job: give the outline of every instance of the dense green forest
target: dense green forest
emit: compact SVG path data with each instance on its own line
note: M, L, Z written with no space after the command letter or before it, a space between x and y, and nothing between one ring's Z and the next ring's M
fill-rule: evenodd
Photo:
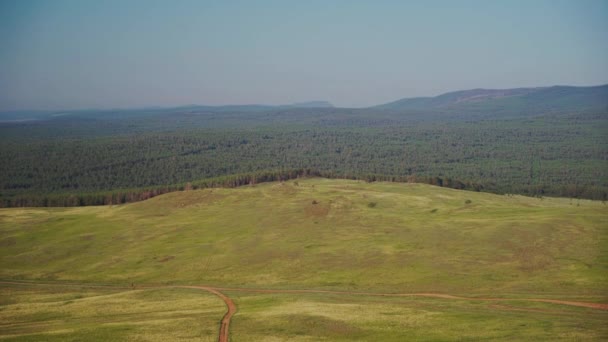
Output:
M501 117L472 115L472 120L459 111L434 110L400 111L380 109L300 108L250 108L235 110L184 107L170 110L157 110L86 112L50 116L37 120L0 123L0 206L76 205L114 203L136 200L185 187L230 186L311 175L372 180L421 181L440 185L501 193L587 198L605 200L608 196L608 111L599 108L577 111L521 114Z

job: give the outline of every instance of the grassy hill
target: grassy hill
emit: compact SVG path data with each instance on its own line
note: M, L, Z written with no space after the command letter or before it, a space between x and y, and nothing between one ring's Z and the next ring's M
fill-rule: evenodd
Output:
M1 210L2 255L0 277L15 279L40 279L118 282L199 283L230 285L251 285L403 291L521 292L580 292L601 294L606 290L608 251L606 244L606 206L600 202L512 197L453 190L418 184L369 183L341 180L310 179L293 183L273 183L235 189L216 189L172 193L131 205L76 208L6 209Z
M229 290L240 308L231 327L234 340L258 340L271 336L293 340L375 340L399 340L406 336L437 340L458 336L507 340L522 336L535 339L606 338L605 313L590 309L570 308L544 303L523 303L516 300L529 297L594 302L608 302L608 214L605 204L595 201L498 195L461 191L418 184L372 183L343 180L309 179L280 183L269 183L232 189L212 189L171 193L142 202L116 206L65 208L0 208L0 279L42 280L54 283L72 282L126 285L161 284L191 284L264 289L314 289L384 293L430 292L466 296L489 296L505 298L510 302L498 304L423 298L387 298L314 294L258 294ZM48 321L35 307L23 304L21 299L43 301L51 295L46 292L20 296L0 286L0 301L5 315L21 305L31 311L21 319ZM78 316L58 302L39 310ZM12 333L28 335L31 327ZM522 325L515 336L512 324ZM198 333L215 329L204 326Z

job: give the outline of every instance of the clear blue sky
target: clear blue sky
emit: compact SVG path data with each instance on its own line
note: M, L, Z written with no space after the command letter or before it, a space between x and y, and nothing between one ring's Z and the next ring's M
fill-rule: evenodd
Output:
M339 106L367 106L407 97L436 95L443 92L473 88L503 88L562 84L575 85L608 84L608 0L401 1L181 1L0 0L0 110L102 108L199 104L279 104L312 100L327 100Z

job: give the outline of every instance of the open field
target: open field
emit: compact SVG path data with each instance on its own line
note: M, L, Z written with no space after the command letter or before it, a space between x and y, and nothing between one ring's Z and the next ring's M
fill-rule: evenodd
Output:
M457 301L428 298L414 298L410 297L394 298L359 296L313 295L296 296L290 295L258 295L230 293L239 307L239 313L233 318L232 335L235 341L259 341L263 340L278 341L316 341L321 340L344 341L451 341L455 340L538 341L566 341L581 340L585 341L604 340L608 337L608 330L605 326L608 315L605 311L566 307L547 304L512 302L491 303L472 301Z
M605 340L608 334L604 323L608 317L605 304L601 310L510 299L496 300L459 299L451 296L409 295L386 296L343 293L283 293L279 290L225 290L241 309L235 317L230 335L232 340L241 341L313 341L322 340L401 341L405 338L418 341L480 340ZM151 341L182 340L211 341L216 339L217 317L221 316L218 305L205 296L179 288L158 288L136 289L103 286L30 283L32 284L2 284L1 339L12 341L115 340ZM219 341L227 341L228 334L222 328Z
M134 204L101 207L0 209L0 278L7 280L30 280L60 283L109 284L115 286L203 285L215 287L233 299L239 308L230 325L232 340L402 340L404 336L424 340L448 340L457 336L472 339L596 340L608 337L606 310L520 300L529 298L602 303L608 302L608 212L605 204L594 201L498 195L460 191L418 184L371 183L342 180L307 179L282 183L270 183L233 189L212 189L172 193ZM116 299L131 303L121 324L129 328L115 328L119 338L123 332L147 340L171 334L184 333L183 338L198 339L208 335L215 340L226 305L212 294L192 289L140 289L106 290L104 295L91 294L96 301L87 301L81 326L74 334L82 333L86 326L102 335L110 322L96 322L93 312ZM74 296L102 290L70 291L56 294L43 290L4 285L1 292L3 317L17 317L21 328L0 329L3 336L75 329L46 312L77 315L59 304ZM432 293L468 297L508 299L492 301L418 297L387 297L338 293L249 293L241 288L285 290L303 289L379 293ZM176 329L144 328L147 321L159 320ZM24 317L11 314L22 305L27 307ZM135 309L149 306L148 317ZM52 304L28 305L47 301Z
M0 324L1 340L6 341L103 341L129 340L142 341L193 340L204 341L217 341L217 322L225 310L224 303L213 295L192 289L129 289L51 286L14 286L0 285Z

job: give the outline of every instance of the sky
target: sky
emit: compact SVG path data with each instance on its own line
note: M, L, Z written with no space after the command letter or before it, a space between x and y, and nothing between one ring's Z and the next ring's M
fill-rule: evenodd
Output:
M596 85L608 83L608 0L398 1L288 1L93 0L0 0L0 110L47 110L101 108L121 108L199 104L283 104L324 99L337 106L360 107L383 103L406 97L433 96L450 91L477 88L505 88L554 85Z

